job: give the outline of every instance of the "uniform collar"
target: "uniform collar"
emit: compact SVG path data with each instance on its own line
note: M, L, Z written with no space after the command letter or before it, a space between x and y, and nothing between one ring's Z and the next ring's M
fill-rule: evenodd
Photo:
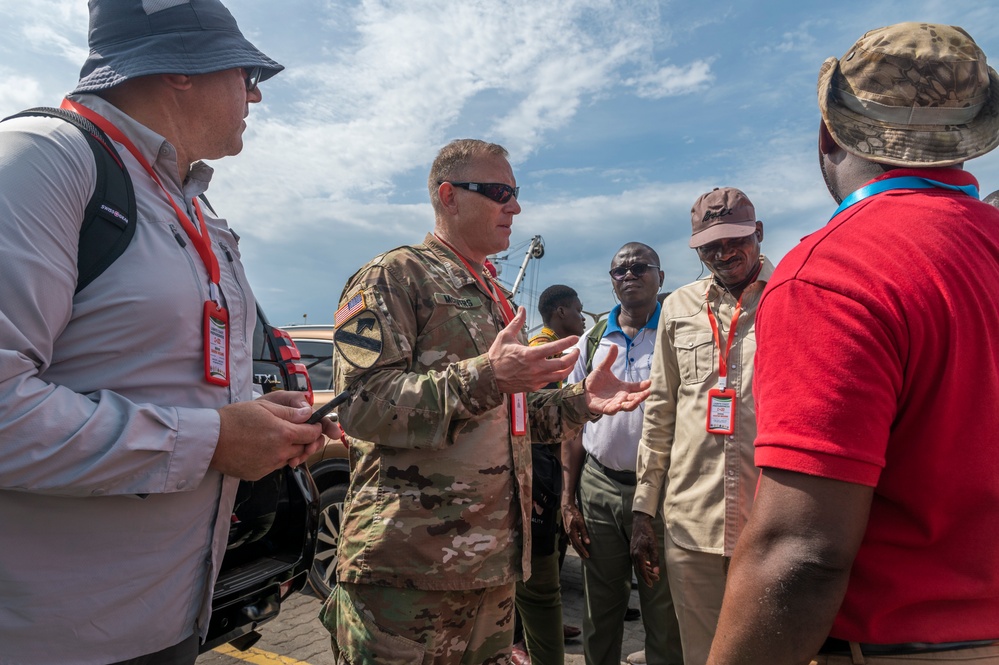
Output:
M462 286L474 283L477 281L474 276L470 274L464 264L454 251L442 242L431 232L425 236L424 243L439 260L443 264L447 266L448 272L454 277L457 286ZM484 270L483 272L483 278L487 278Z

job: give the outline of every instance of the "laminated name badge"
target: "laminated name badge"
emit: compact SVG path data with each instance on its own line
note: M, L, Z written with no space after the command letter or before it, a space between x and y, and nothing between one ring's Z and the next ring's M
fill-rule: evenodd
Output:
M211 384L222 386L229 386L229 319L227 310L208 299L204 305L203 335L205 378Z
M733 389L716 388L710 390L708 394L708 401L706 429L708 433L728 435L734 433L736 393Z
M511 415L511 431L514 436L525 436L527 433L527 421L528 417L527 398L525 393L518 393L510 395Z
M730 434L734 433L736 392L727 387L727 379L728 361L737 332L738 323L741 312L741 295L737 302L730 327L727 343L723 349L721 342L719 327L711 307L710 301L707 302L707 312L719 358L719 375L717 387L709 391L708 397L706 429L708 433L717 434Z

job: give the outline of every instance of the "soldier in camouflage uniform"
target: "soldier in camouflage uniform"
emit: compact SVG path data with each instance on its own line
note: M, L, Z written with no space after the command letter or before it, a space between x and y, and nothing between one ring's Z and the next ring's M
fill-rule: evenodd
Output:
M436 218L434 231L420 245L401 247L375 258L347 282L336 318L337 390L349 389L352 398L338 413L351 435L351 485L345 501L339 546L338 585L321 612L338 663L508 663L513 633L513 583L530 575L530 534L531 488L531 439L562 440L599 415L634 409L647 395L647 383L622 383L602 364L580 384L524 395L568 376L578 353L548 359L573 345L573 336L541 348L524 345L524 308L514 313L483 267L487 255L508 248L513 216L520 212L513 173L502 147L474 140L459 140L442 149L432 167L428 183Z

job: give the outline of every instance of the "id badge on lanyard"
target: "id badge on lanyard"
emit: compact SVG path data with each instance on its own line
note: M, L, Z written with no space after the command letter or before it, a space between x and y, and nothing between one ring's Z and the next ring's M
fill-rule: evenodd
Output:
M731 389L714 388L709 391L708 398L707 418L706 429L708 433L728 435L734 433L736 392Z
M208 382L215 385L224 386L229 386L229 336L230 332L228 311L209 299L204 304L203 330L204 336L203 345L204 349L205 377Z
M706 432L713 434L729 435L733 433L735 428L736 394L735 390L727 387L727 375L728 363L734 339L737 334L737 326L741 311L741 296L737 303L730 327L728 340L724 350L721 344L719 328L709 301L707 303L707 311L713 334L715 344L719 353L719 377L717 387L708 391L708 398L706 424Z
M526 393L518 393L510 395L511 419L511 433L515 436L526 436L527 432L527 400Z
M499 305L503 316L504 323L508 325L514 318L513 310L502 291L496 286L490 287L484 278L478 274L471 264L453 247L446 240L435 235L438 240L451 249L494 302ZM512 436L526 436L528 431L528 416L527 397L526 393L518 393L509 395L511 430Z
M522 392L509 395L511 426L511 434L518 437L526 436L528 432L528 417L527 394ZM500 304L504 317L504 321L507 325L514 317L512 310L506 298L498 288L494 286L496 295L495 299Z
M93 110L65 98L61 107L73 111L89 120L102 129L110 138L124 146L144 168L150 177L161 189L168 203L172 206L183 229L194 246L209 275L209 299L204 302L202 323L204 368L205 379L208 383L221 386L228 386L230 381L229 365L230 335L229 315L221 300L220 291L220 268L211 246L211 239L199 204L196 198L191 199L199 226L180 208L166 189L148 161L127 136L108 120Z

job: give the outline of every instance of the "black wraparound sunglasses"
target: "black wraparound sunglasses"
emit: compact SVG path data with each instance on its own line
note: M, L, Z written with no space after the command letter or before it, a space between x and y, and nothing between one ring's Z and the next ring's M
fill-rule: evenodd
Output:
M503 204L507 203L512 198L518 198L520 187L514 187L501 183L452 182L449 182L452 186L461 188L478 193L498 203Z
M659 270L660 266L652 264L638 263L625 266L619 266L612 269L608 272L615 281L623 281L629 272L637 278L641 278L648 270L653 269Z
M263 67L254 67L249 69L243 69L247 73L244 77L244 82L248 93L252 92L257 89L263 72Z

